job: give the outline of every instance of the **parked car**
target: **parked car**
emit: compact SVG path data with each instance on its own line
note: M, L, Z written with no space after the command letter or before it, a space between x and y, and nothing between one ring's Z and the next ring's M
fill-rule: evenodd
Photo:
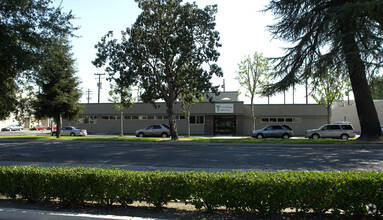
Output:
M83 129L79 129L72 126L66 126L61 129L61 135L64 136L87 136L87 130ZM57 131L55 130L54 129L51 133L51 136L56 136Z
M170 128L168 125L164 124L158 124L156 125L151 125L143 129L140 129L136 131L136 135L137 137L154 136L166 137L170 136Z
M45 130L48 128L44 125L38 125L33 127L29 130Z
M339 138L343 140L348 140L348 138L352 138L355 137L355 130L351 124L326 124L317 129L306 130L305 133L305 137L308 138L312 139L327 138Z
M294 136L293 130L290 126L286 125L270 125L258 130L253 131L252 137L255 138L261 139L264 138L276 138L289 139L289 138Z
M24 128L18 125L11 125L9 126L8 126L4 128L1 129L1 131L20 131L24 129Z
M56 130L57 126L58 125L53 125L52 127L48 126L47 129L48 130ZM51 129L52 128L54 129Z

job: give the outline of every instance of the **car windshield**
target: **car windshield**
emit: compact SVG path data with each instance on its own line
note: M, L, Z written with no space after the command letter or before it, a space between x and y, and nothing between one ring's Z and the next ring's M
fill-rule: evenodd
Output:
M326 125L322 125L322 126L318 128L318 130L322 130L326 128L328 126Z

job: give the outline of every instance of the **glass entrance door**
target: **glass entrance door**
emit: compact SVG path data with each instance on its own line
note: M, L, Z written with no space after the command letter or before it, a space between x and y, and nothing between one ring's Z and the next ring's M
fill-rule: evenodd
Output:
M226 116L214 116L214 135L235 135L236 133L236 116L228 116L224 115Z

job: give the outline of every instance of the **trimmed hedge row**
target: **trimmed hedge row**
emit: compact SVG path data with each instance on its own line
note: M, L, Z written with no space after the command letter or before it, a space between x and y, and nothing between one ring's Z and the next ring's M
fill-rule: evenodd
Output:
M336 214L342 213L355 216L380 215L383 211L383 173L379 172L336 171L328 172L244 172L222 173L190 172L140 172L115 169L86 168L78 167L48 168L27 166L14 166L10 167L0 167L0 195L12 198L20 197L32 202L49 201L56 198L65 205L77 206L89 201L110 205L117 203L127 205L137 201L150 203L159 208L165 205L170 201L178 201L193 205L199 209L204 207L210 209L225 207L230 210L253 211L263 214L277 214L288 208L304 213L313 212L321 214L330 211Z

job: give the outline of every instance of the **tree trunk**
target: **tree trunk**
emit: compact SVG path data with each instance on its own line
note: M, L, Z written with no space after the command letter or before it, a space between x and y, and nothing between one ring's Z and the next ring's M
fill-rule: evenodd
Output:
M191 136L190 121L190 109L189 107L186 111L187 128L187 137L190 137Z
M253 131L255 130L256 126L255 116L254 109L254 100L253 102L254 98L254 95L251 95L251 113L253 125Z
M376 109L374 104L369 86L366 77L366 73L365 66L361 58L359 49L354 37L346 32L343 32L342 44L348 70L355 99L357 111L361 128L361 135L359 139L364 140L377 140L381 138L382 133L380 127L379 120Z
M331 122L331 104L330 106L326 106L327 110L327 124L330 124Z
M169 119L169 123L171 136L171 140L176 141L178 140L178 132L177 130L175 117L174 110L174 103L167 103L167 111Z
M62 118L60 114L59 116L55 118L56 124L57 122L56 129L56 138L60 138L61 136L62 120Z
M123 133L124 128L123 123L123 111L120 111L120 135L121 137L124 136L124 131Z

